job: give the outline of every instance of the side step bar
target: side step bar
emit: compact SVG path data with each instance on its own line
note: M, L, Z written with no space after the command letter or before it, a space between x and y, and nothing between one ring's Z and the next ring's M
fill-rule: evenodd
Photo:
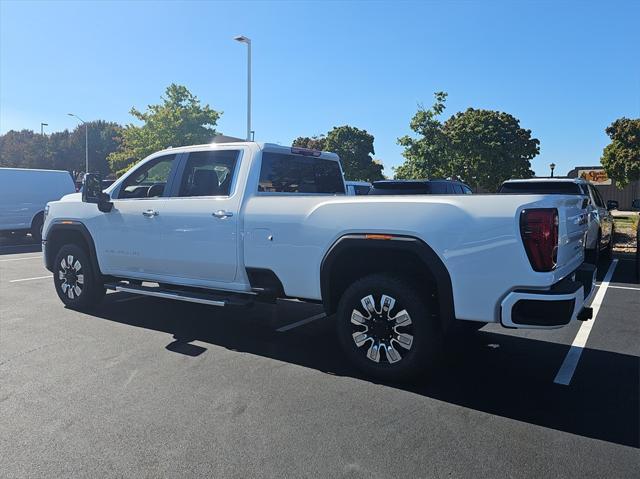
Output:
M229 302L228 299L220 298L215 298L210 295L186 291L174 291L157 287L151 287L134 285L122 283L110 283L104 285L109 289L117 291L133 293L143 295L168 299L177 300L222 307L226 306Z

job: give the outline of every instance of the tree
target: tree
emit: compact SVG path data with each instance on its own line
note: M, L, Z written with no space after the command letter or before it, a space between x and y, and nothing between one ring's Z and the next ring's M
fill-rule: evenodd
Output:
M435 102L431 109L420 108L411 121L411 129L420 136L416 138L406 136L398 139L398 143L405 147L404 156L406 161L395 169L396 177L413 179L441 177L456 177L478 188L495 191L504 180L513 177L527 178L532 176L530 162L539 152L539 140L531 137L531 131L520 127L519 120L507 113L490 110L480 110L469 108L452 116L443 125L438 118L444 112L447 93L438 91L435 95Z
M340 157L342 166L344 170L346 179L350 180L369 181L384 179L382 172L383 166L380 162L373 159L371 155L375 154L373 145L374 137L366 131L347 125L343 126L335 127L325 135L313 137L300 137L293 141L293 146L309 148L334 152Z
M629 119L624 117L614 121L605 131L611 139L611 143L605 147L602 155L601 162L608 176L615 181L618 187L623 188L631 182L636 181L640 179L640 119Z
M66 130L45 135L38 134L31 130L9 131L4 135L0 135L0 166L67 170L74 175L85 170L85 125L80 125L71 132ZM107 155L115 151L119 146L118 138L121 127L116 123L99 120L87 123L89 135L89 160L91 170L107 174L109 170L106 159Z
M539 140L531 137L531 131L520 127L519 120L507 113L490 110L480 110L469 108L464 112L459 112L447 120L443 126L443 130L453 153L452 170L465 182L492 192L496 191L502 182L510 178L528 178L533 176L530 162L539 152Z
M183 146L210 142L217 133L215 127L222 113L214 110L208 105L201 106L199 99L195 96L184 86L171 84L166 90L162 103L148 106L144 113L132 107L130 114L143 123L140 127L129 123L122 132L121 148L116 152L109 155L108 160L113 171L120 175L129 169L133 164L154 152L172 146Z
M411 120L410 127L419 137L413 138L407 135L398 139L398 143L405 148L403 154L405 162L394 169L396 179L417 179L433 177L449 177L453 175L452 166L452 158L448 140L443 131L443 126L438 117L444 112L447 93L443 92L436 92L434 105L428 110L420 106L417 112Z

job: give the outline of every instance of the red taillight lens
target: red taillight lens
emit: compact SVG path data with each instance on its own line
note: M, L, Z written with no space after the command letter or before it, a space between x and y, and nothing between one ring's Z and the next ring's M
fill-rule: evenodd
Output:
M556 266L557 261L558 239L558 212L556 208L543 209L528 209L522 211L520 219L520 230L525 249L530 262L534 270L541 272L552 271Z

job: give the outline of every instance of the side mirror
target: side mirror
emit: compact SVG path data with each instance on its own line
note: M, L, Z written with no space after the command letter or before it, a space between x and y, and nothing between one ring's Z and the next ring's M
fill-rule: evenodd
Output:
M89 173L85 175L83 188L82 191L82 202L97 204L98 208L101 212L110 212L114 204L110 200L110 196L102 191L102 181L100 175Z
M619 205L618 201L614 200L608 200L607 203L607 209L610 210L617 210L619 207Z

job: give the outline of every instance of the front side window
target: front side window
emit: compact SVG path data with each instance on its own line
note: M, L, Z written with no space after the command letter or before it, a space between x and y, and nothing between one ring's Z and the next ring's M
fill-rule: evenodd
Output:
M217 151L205 151L190 153L183 173L178 196L183 197L206 196L230 196L232 182L236 168L239 150L219 150Z
M430 188L431 194L439 195L440 194L448 194L447 188L447 184L446 183L436 182L432 182L434 183L430 183Z
M120 189L118 199L131 199L154 198L163 196L176 156L176 154L159 157L144 164L137 169L126 178Z
M345 194L343 178L338 162L333 160L326 160L318 158L311 158L298 155L267 152L263 152L258 192L264 192L311 194Z

